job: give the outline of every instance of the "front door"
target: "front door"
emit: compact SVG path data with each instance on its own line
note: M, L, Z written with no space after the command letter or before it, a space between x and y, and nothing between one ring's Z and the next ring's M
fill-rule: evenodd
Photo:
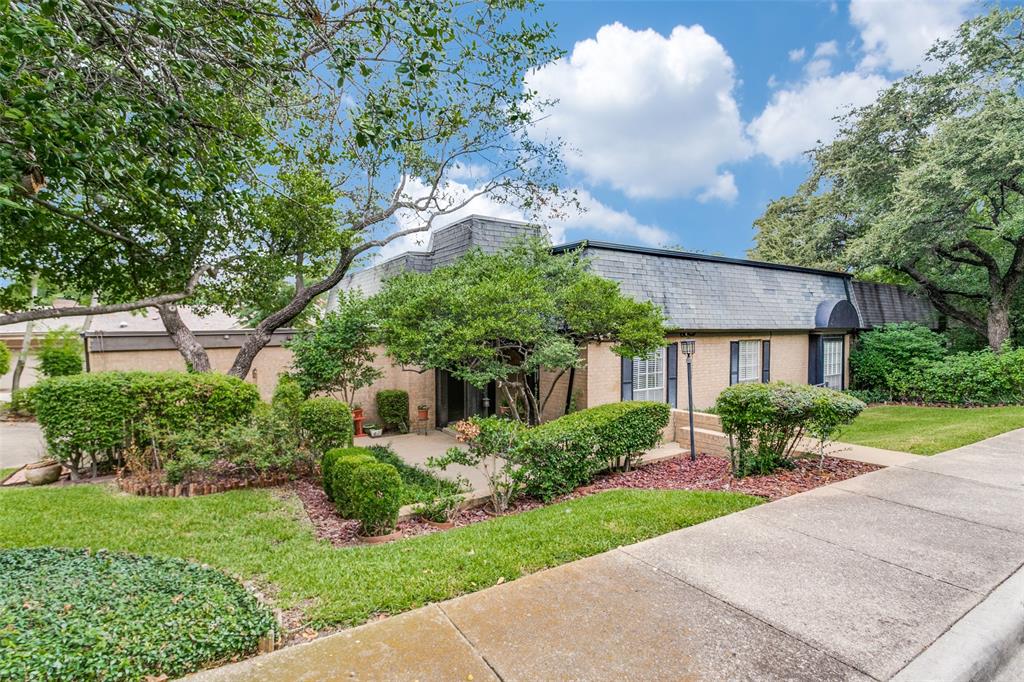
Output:
M496 392L495 382L490 382L485 392L443 370L436 370L436 413L437 427L441 428L471 416L494 413ZM485 410L485 397L487 398Z

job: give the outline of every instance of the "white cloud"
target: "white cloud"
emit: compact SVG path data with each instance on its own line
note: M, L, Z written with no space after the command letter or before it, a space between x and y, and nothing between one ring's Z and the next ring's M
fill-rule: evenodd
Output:
M806 48L799 48L797 49L793 49L788 52L788 57L790 62L798 62L803 60L806 55Z
M834 57L838 55L838 44L836 40L826 41L817 45L813 54L814 58L819 58Z
M883 76L875 74L843 73L837 75L812 79L793 88L776 92L762 113L749 124L748 131L756 143L758 152L766 155L777 165L797 159L819 141L830 141L839 127L833 118L851 106L862 106L874 100L880 90L889 84Z
M580 188L576 193L576 198L584 212L571 211L548 215L528 216L511 204L500 201L498 197L491 195L477 196L460 208L433 221L431 231L450 225L471 215L476 215L513 220L536 222L546 226L553 244L569 241L569 233L573 232L573 238L592 238L602 234L616 241L637 242L648 245L660 245L669 242L671 238L668 232L656 226L642 223L630 214L607 206L586 190ZM394 241L379 250L375 257L380 261L408 251L424 251L429 244L430 232L424 232L405 236ZM439 203L443 207L456 206L477 191L477 187L450 180L442 190L443 197ZM422 225L428 215L406 210L398 212L394 225L389 226L388 232ZM428 187L422 181L415 179L407 183L404 196L411 201L428 195ZM716 198L730 198L728 188L718 188ZM731 174L726 174L733 193L735 189Z
M714 184L710 186L697 196L698 201L705 203L712 200L720 200L728 202L734 201L738 195L738 189L735 183L734 175L730 172L724 172L717 177Z
M897 2L881 0L851 0L850 15L853 25L859 29L865 55L861 63L861 69L872 70L884 68L896 71L909 71L921 65L924 55L937 39L949 37L967 17L970 7L979 5L971 0L901 0Z
M569 56L544 66L527 77L527 86L559 102L533 132L538 136L560 136L572 150L564 158L569 168L584 175L590 183L610 185L632 198L671 197L705 193L729 181L719 167L749 157L750 151L734 94L736 84L733 63L723 46L700 26L677 26L667 38L652 30L635 31L617 23L602 27L594 38L578 42Z

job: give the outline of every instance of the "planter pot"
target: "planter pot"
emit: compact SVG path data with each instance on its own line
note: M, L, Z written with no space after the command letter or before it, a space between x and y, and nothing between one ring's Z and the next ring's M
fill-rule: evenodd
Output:
M25 468L25 478L30 485L37 486L46 485L56 482L60 477L62 470L62 465L58 463L47 463L44 462L27 465Z
M454 528L455 526L454 522L450 521L444 522L435 522L428 519L424 519L425 523L430 526L434 528L442 530L446 530Z
M371 438L377 438L381 437L383 433L383 429L377 428L371 428L367 430Z
M418 420L419 419L423 420L428 419L429 414L429 410L427 409L419 409L417 412L418 416Z
M380 544L396 540L402 537L402 531L396 530L391 533L379 536L367 536L357 535L358 540L366 544Z
M363 408L354 408L352 411L352 417L355 419L363 419L364 413Z

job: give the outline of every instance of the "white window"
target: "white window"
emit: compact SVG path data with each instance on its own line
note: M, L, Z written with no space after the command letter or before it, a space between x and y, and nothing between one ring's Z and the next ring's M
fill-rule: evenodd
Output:
M749 341L739 341L739 348L738 381L740 383L761 382L760 370L761 348L761 341L757 340L751 340Z
M633 400L644 401L665 402L665 349L658 349L648 356L641 358L633 358Z
M823 356L822 360L823 374L823 382L827 387L842 390L844 342L842 337L828 337L823 340Z

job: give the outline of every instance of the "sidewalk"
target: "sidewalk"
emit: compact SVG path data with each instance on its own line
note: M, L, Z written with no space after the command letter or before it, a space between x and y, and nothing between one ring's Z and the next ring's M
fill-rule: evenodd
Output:
M502 585L195 676L202 680L545 680L700 679L889 680L923 652L949 649L950 628L998 587L1012 587L1022 581L1006 581L1024 562L1024 429L953 451L912 461L519 579ZM940 662L940 670L952 672L953 661ZM1019 605L1024 595L1012 595L1007 603ZM954 654L970 658L973 654L961 647Z

